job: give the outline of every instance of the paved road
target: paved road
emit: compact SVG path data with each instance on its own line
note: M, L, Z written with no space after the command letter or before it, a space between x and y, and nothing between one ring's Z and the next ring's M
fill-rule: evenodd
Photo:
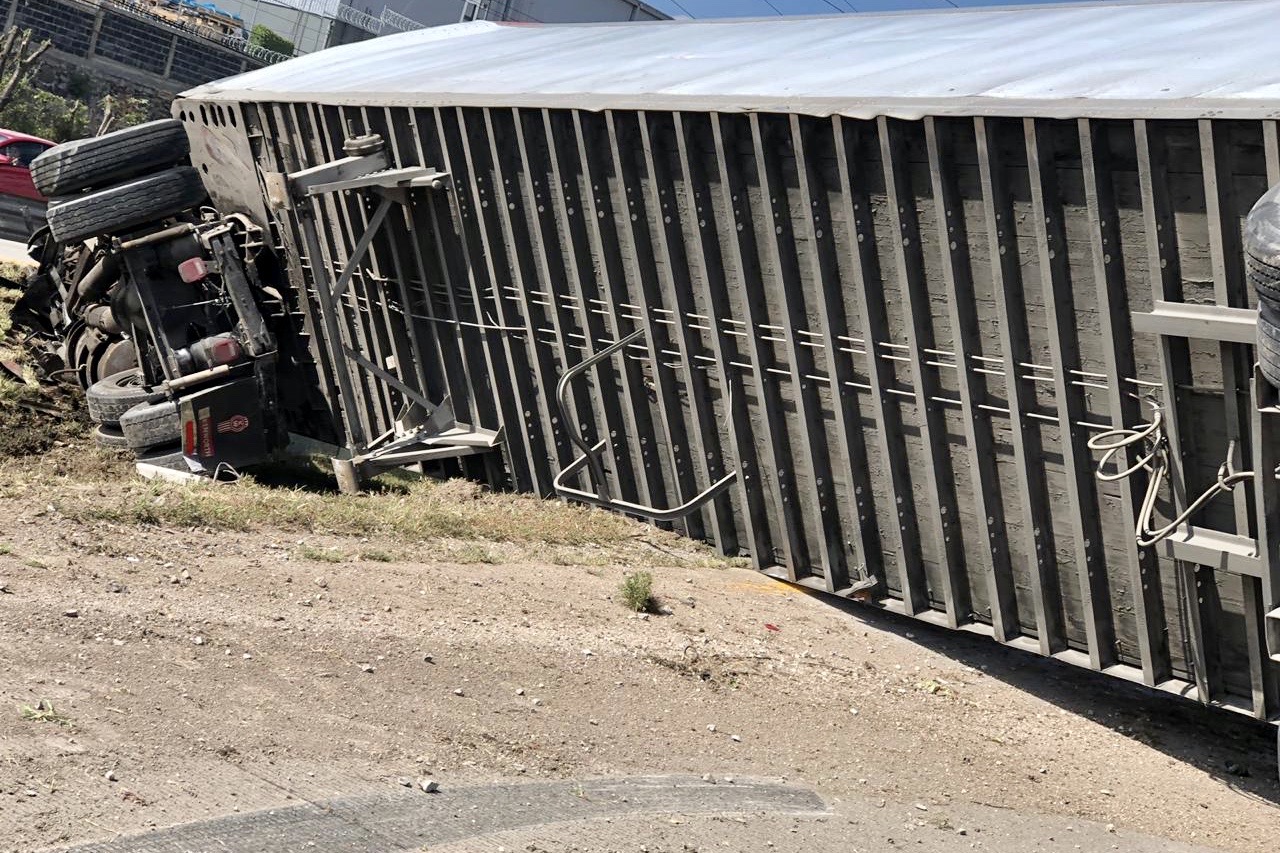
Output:
M476 785L426 795L414 787L221 817L126 838L66 848L66 853L187 853L192 850L216 850L232 853L303 851L311 853L389 853L430 849L439 853L526 851L533 853L604 853L610 851L768 850L774 853L826 850L856 853L887 853L909 847L919 853L945 853L967 849L1012 853L1123 850L1132 853L1213 853L1207 848L1191 847L1070 818L1030 815L972 805L939 807L877 800L828 802L806 787L764 780L660 776L616 779Z
M12 262L29 264L34 265L34 263L27 253L25 244L21 242L7 239L0 239L0 262Z

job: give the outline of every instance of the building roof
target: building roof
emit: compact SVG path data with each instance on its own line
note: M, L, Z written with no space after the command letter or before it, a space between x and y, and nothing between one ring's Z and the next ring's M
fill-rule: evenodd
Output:
M529 26L481 22L414 31L334 48L196 88L187 96L223 100L313 101L329 104L439 106L525 106L554 108L758 111L858 117L943 115L1137 117L1280 116L1280 67L1270 40L1259 36L1280 20L1280 0L1139 0L1124 2L854 14L841 16Z

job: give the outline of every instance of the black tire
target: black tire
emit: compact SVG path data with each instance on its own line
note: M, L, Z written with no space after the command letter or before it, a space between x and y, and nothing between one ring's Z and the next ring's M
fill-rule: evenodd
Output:
M1274 386L1280 389L1280 309L1260 302L1257 329L1257 342L1256 355L1262 375Z
M94 443L99 447L116 450L130 449L124 435L119 428L100 424L94 430L92 436Z
M191 469L186 462L180 444L172 444L139 452L136 457L138 462L190 473Z
M110 186L132 177L160 170L183 160L189 152L189 142L181 121L165 119L122 129L102 136L76 140L53 147L32 161L30 171L37 189L47 197L66 196L86 189Z
M118 426L121 418L128 410L140 404L160 402L165 399L164 395L145 386L142 372L136 368L111 375L91 385L86 391L86 399L91 420L99 424Z
M55 239L62 243L70 243L105 234L113 234L172 216L201 204L207 195L197 171L191 167L181 166L85 195L53 200L47 211L48 224Z
M1262 196L1252 209L1247 219L1244 231L1245 264L1247 280L1255 288L1260 300L1280 310L1280 184Z
M140 450L170 444L181 438L181 428L177 403L168 400L156 403L136 405L120 417L120 428L130 449Z

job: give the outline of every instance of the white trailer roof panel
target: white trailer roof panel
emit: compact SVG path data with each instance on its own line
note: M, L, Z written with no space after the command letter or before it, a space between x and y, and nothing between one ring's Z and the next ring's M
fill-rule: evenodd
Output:
M338 47L199 87L186 95L215 100L315 102L346 105L465 106L675 110L758 111L858 117L944 115L1136 117L1280 116L1280 65L1270 33L1280 19L1280 0L1162 0L1158 1L875 13L817 17L528 26L481 22L414 31Z

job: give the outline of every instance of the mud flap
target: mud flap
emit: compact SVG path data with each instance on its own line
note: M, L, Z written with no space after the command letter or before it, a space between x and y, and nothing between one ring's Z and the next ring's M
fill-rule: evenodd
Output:
M228 465L236 469L265 461L271 456L268 441L269 428L261 404L258 383L252 376L201 390L182 399L179 405L183 453L189 465L197 472L215 473L219 465Z

